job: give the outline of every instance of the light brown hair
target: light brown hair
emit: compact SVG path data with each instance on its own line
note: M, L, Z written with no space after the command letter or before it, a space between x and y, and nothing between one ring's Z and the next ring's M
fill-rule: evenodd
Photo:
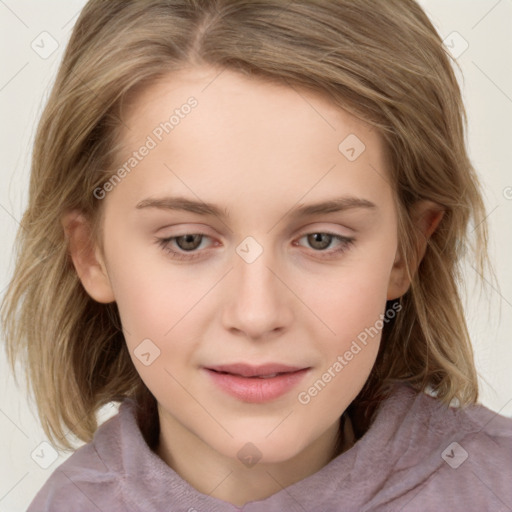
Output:
M37 132L33 154L28 205L17 236L17 259L14 274L1 308L8 358L14 370L17 359L22 359L45 432L56 445L71 448L65 429L88 443L97 427L96 413L101 405L129 396L137 400L142 410L150 411L152 397L138 375L126 348L116 304L98 304L87 295L74 269L60 219L67 210L79 209L92 221L100 244L102 204L92 192L113 174L123 102L153 80L188 66L203 64L236 71L255 78L311 90L376 127L384 139L389 156L390 180L395 193L399 224L399 249L408 262L414 257L417 235L410 215L413 203L424 198L440 204L445 212L440 225L429 240L424 257L401 303L403 309L384 330L378 358L365 386L350 408L363 424L369 422L377 398L391 382L407 381L419 390L431 386L446 404L456 397L462 406L478 400L477 376L459 288L462 255L471 248L477 270L483 274L487 259L487 230L480 186L465 147L466 114L450 56L425 13L414 0L296 0L285 4L282 0L92 0L85 6L75 26ZM475 226L470 239L468 226L472 218Z

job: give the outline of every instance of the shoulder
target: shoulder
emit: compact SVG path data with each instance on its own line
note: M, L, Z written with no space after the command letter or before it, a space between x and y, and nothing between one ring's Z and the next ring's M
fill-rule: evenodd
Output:
M123 462L123 446L127 441L125 432L123 440L123 426L130 418L132 412L128 404L123 403L118 413L109 419L98 428L92 441L80 447L53 472L30 504L27 512L61 512L72 510L78 512L96 510L107 510L116 511L122 500L122 490L120 482L124 473ZM122 510L130 510L123 503Z
M394 421L393 441L395 448L394 467L388 483L389 489L402 487L409 480L408 500L403 511L416 510L421 506L423 510L434 510L436 506L453 510L512 510L512 419L501 415L480 404L463 407L449 407L438 399L423 392L418 393L407 386L402 386L394 396L388 408L383 410L383 414L398 413L401 417Z
M423 392L418 393L407 387L403 394L407 408L401 427L410 430L412 441L432 446L449 441L467 447L475 458L483 449L488 453L495 452L499 460L506 460L510 463L512 459L506 457L512 451L512 418L506 417L480 404L476 404L463 407L448 406L435 397Z

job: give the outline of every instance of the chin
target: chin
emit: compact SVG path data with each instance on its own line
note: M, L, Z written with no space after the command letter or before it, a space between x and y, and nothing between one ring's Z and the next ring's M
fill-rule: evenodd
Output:
M310 443L304 436L304 431L298 432L282 431L280 435L269 434L268 429L263 432L247 434L238 436L229 443L229 449L226 445L220 446L218 451L227 457L238 460L248 467L252 467L255 463L260 464L277 464L286 462L296 457L307 448Z

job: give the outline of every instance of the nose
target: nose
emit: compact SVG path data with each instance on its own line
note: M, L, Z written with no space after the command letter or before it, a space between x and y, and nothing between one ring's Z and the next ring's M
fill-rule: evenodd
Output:
M285 284L286 279L282 277L270 250L264 250L255 261L246 260L238 254L234 254L234 267L228 276L228 280L225 284L227 290L222 317L224 328L236 334L244 336L253 340L262 340L283 332L291 324L293 317L292 303L293 295Z

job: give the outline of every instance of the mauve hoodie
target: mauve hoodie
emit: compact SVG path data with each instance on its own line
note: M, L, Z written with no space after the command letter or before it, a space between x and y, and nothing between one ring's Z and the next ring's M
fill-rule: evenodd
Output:
M448 407L425 393L418 393L406 384L399 384L381 405L368 431L349 449L339 455L317 472L265 499L249 502L242 508L199 492L184 480L149 448L136 423L133 400L124 399L118 413L100 426L91 442L81 447L54 471L29 506L28 512L128 512L133 511L156 512L287 512L436 511L475 511L512 512L512 419L497 414L482 405L460 408Z

